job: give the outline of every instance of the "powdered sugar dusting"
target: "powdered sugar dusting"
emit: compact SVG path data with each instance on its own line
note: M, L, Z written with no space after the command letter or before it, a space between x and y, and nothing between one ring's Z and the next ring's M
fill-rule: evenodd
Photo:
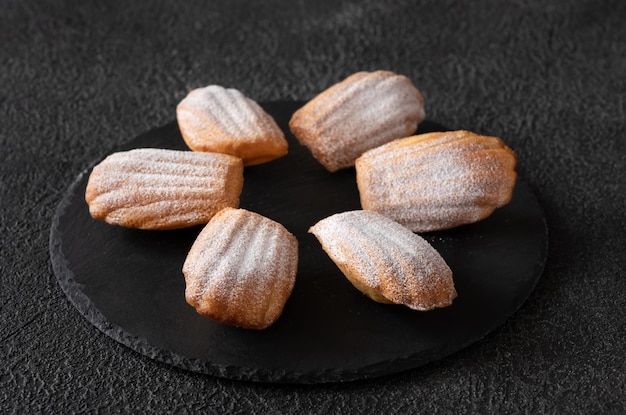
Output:
M281 314L283 307L293 288L297 269L297 240L281 225L258 214L241 209L226 208L217 214L207 225L200 234L191 249L183 267L187 285L186 292L187 301L197 309L199 313L225 323L248 328L263 328L273 323Z
M180 102L177 108L177 118L183 137L190 148L197 151L213 151L236 155L244 159L244 164L253 159L263 158L272 159L286 154L288 145L283 133L271 116L264 111L257 103L243 95L240 91L231 88L227 89L217 85L210 85L192 91Z
M212 153L199 153L160 149L137 149L112 154L95 167L90 176L86 191L86 199L93 217L122 226L146 229L167 229L190 226L206 222L219 210L227 206L237 207L243 183L243 166L240 159L228 155Z
M406 305L417 310L427 310L438 307L448 306L456 296L451 271L441 256L425 240L408 229L378 213L369 211L351 211L333 215L318 222L309 230L316 236L331 259L345 272L349 272L348 279L354 279L368 289L392 302Z
M290 122L290 127L299 141L310 149L312 153L328 170L333 171L354 165L354 161L365 151L400 137L404 137L414 133L418 124L425 118L423 96L406 77L385 71L378 71L370 73L360 72L331 87L316 97L295 113Z
M500 139L478 135L465 131L428 134L424 137L416 136L397 140L367 152L356 161L357 180L363 208L381 213L418 232L444 229L480 220L490 215L495 208L502 206L510 201L516 177L515 170L516 156Z

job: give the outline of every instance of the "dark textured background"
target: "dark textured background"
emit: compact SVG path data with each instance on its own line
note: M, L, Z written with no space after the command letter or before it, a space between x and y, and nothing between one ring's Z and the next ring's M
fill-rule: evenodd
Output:
M626 212L626 27L625 1L500 1L389 1L137 2L124 6L112 2L3 0L0 5L0 343L0 412L154 412L337 413L341 412L430 413L626 413ZM398 375L352 383L315 386L280 386L223 380L184 372L142 357L100 333L71 306L57 284L48 255L49 227L57 204L74 177L92 162L139 133L173 120L176 103L192 88L214 83L237 88L258 101L307 99L354 71L389 69L409 76L426 96L428 118L447 126L502 136L519 155L519 172L528 179L545 209L550 231L549 255L545 273L527 303L502 327L474 345L446 359Z

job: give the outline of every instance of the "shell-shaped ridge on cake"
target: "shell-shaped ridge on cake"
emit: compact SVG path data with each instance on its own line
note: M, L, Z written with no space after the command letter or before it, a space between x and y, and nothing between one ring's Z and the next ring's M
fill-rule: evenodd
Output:
M143 148L113 153L95 166L89 176L85 196L92 217L114 225L131 228L146 229L177 229L207 223L215 213L226 207L238 207L243 184L243 165L241 159L229 155L214 153L197 153L193 152L150 148Z
M299 142L308 148L312 154L325 168L331 172L353 166L356 158L366 151L395 139L408 136L416 132L417 126L425 119L424 99L421 93L407 77L388 71L376 71L374 72L357 72L322 92L294 113L289 124L290 129Z
M189 252L183 267L186 284L185 296L188 303L201 315L224 324L250 329L264 329L273 324L281 315L285 304L292 291L296 278L298 259L298 243L295 237L279 223L261 215L244 209L226 208L216 214L200 233Z
M515 169L517 158L515 154L500 138L476 134L468 131L457 131L429 133L399 139L365 152L356 162L357 184L363 209L375 211L389 217L416 232L426 232L448 229L482 220L491 215L496 209L509 203L512 197L517 175Z
M230 154L241 158L246 166L264 163L288 154L288 144L282 131L271 116L255 101L247 97L237 89L227 88L217 85L210 85L205 87L192 90L178 105L176 111L178 124L185 143L194 151L204 151Z
M310 228L309 232L313 233L321 243L323 249L353 285L367 296L378 302L400 304L415 310L426 311L451 305L457 294L455 289L451 270L439 253L424 239L398 223L380 214L370 211L358 210L336 214L323 219Z

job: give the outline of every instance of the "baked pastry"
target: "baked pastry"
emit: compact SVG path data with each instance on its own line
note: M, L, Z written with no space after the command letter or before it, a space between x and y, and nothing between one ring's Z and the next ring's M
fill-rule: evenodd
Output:
M277 158L286 155L288 151L288 144L282 131L271 116L264 111L256 102L248 98L236 89L227 89L217 85L211 85L206 87L193 90L179 103L176 110L179 127L184 140L193 151L216 152L234 155L243 159L244 166L260 164Z
M87 183L85 198L92 216L112 224L130 228L149 229L170 229L187 227L206 223L218 211L227 206L237 207L243 184L243 167L241 159L229 155L214 153L201 153L149 148L113 153L93 168Z
M415 132L419 123L423 121L425 117L423 97L408 78L388 71L358 72L322 92L293 114L289 126L296 138L311 151L312 155L330 172L353 166L355 159L365 151L395 139L408 136Z
M452 272L440 254L425 240L405 227L382 215L375 212L359 210L335 214L318 222L310 230L317 238L326 252L353 285L367 296L378 302L401 304L415 310L426 311L436 308L449 306L457 295L452 276Z
M399 139L364 153L356 162L357 182L362 208L383 214L416 232L424 232L441 230L479 221L491 215L496 208L504 206L511 200L516 179L516 155L500 138L479 135L468 131L450 131L425 134Z
M296 238L278 223L259 214L242 209L226 208L216 214L201 232L189 252L183 267L186 284L185 296L188 303L194 307L199 314L222 323L250 329L263 329L274 323L279 317L295 283L298 259L298 244Z

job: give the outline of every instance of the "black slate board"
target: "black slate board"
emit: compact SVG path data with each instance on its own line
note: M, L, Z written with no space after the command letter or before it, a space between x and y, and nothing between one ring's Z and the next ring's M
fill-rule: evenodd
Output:
M90 169L80 174L61 201L51 226L50 255L59 284L75 307L98 329L134 350L159 361L192 371L229 378L267 382L318 383L369 378L410 369L444 357L475 342L499 326L521 306L533 289L543 270L547 252L547 228L542 210L526 182L519 178L512 202L484 221L443 232L435 232L423 235L442 255L453 270L458 296L451 307L422 313L399 306L378 304L368 299L351 286L322 250L316 239L306 231L319 220L334 213L360 208L354 169L328 174L289 133L287 125L290 115L303 103L295 102L274 102L263 105L286 133L290 146L288 156L263 165L246 168L241 207L260 213L281 223L299 238L300 260L296 285L280 319L265 331L251 331L225 326L201 317L185 302L182 266L187 252L201 228L167 231L140 231L111 226L91 218L84 200L84 192ZM137 137L119 150L143 147L185 149L176 121ZM442 130L443 126L427 121L420 125L420 132Z

